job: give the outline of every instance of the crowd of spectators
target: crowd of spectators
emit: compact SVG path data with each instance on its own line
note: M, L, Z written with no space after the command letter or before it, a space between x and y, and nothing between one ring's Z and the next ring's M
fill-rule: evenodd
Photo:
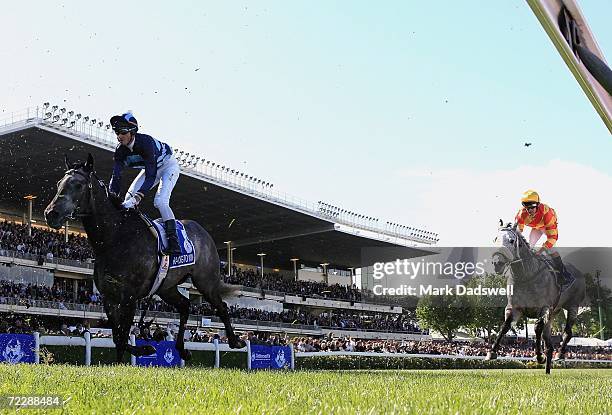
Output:
M486 356L491 346L484 342L452 342L432 340L422 341L372 340L357 339L350 337L335 338L331 337L316 338L312 337L295 337L290 339L286 333L280 334L265 332L253 332L249 331L240 336L242 340L249 340L251 344L281 346L291 344L297 352L362 352L434 355L469 356ZM604 347L568 346L566 358L571 359L612 360L612 347ZM533 341L501 346L498 353L499 357L509 357L534 358L535 354ZM216 333L207 332L199 328L185 331L185 341L212 343L216 338L221 343L227 343L227 338ZM175 340L177 330L171 329L165 329L157 325L153 335L146 331L146 335L140 335L141 331L135 327L133 331L139 338L158 340Z
M253 269L244 270L237 267L233 267L231 276L228 276L227 268L222 266L222 273L225 277L225 282L238 285L299 295L318 298L331 298L360 302L362 298L362 292L357 287L334 284L329 285L324 282L304 281L296 281L292 279L288 280L278 273L264 273L263 277Z
M31 236L28 235L28 229L26 225L8 221L0 220L0 250L14 251L19 255L29 254L43 259L48 261L54 258L62 258L84 262L94 258L93 252L86 237L81 236L77 234L70 233L66 243L64 233L32 226L31 232Z
M232 319L252 320L293 324L310 325L350 330L373 330L414 333L421 333L421 331L413 321L401 315L377 315L365 316L355 315L347 311L336 310L331 314L326 313L316 316L307 312L294 309L286 309L281 312L266 311L261 309L229 306L229 314ZM61 284L54 284L51 288L43 285L17 283L10 281L0 281L0 303L4 303L11 299L18 298L20 305L31 306L35 300L57 302L58 308L64 309L68 308L66 304L71 303L94 305L101 305L102 301L101 295L89 290L83 284L78 287L76 299L72 290L64 289ZM177 312L172 306L159 300L154 301L140 301L139 308L154 311ZM209 317L215 316L215 312L208 303L203 302L199 304L191 304L191 314Z
M101 305L101 295L94 292L81 285L77 288L76 298L73 290L68 290L57 283L50 287L43 285L18 283L11 281L0 280L0 303L6 302L8 298L18 298L22 304L28 306L33 304L32 301L37 300L57 302L60 309L66 308L65 303L74 303L96 305Z
M424 333L414 321L403 315L393 315L386 314L365 316L355 315L347 311L335 310L330 314L324 313L317 316L306 312L293 309L286 309L281 312L268 311L254 308L244 308L233 305L229 307L229 314L232 319L251 320L306 325L349 330L366 330L391 332ZM192 314L207 316L215 316L214 310L206 303L192 304L191 309ZM172 311L171 307L164 303L154 302L150 309L158 311Z
M0 333L26 334L30 334L35 331L43 335L55 335L82 336L88 329L87 324L81 323L78 319L72 318L60 318L53 316L26 315L8 312L10 313L0 313Z
M385 340L360 340L349 337L341 338L328 338L297 337L291 340L297 352L359 352L392 353L464 356L485 356L491 347L486 343L475 343L436 341L407 341ZM583 347L569 346L565 358L572 359L589 359L612 360L612 347ZM498 355L502 357L518 357L535 358L534 344L525 342L511 345L501 345Z
M327 326L333 328L338 328L350 330L366 330L392 332L404 332L420 334L426 334L426 332L420 329L414 321L402 315L395 316L388 314L372 316L360 316L341 313L334 313L328 320Z

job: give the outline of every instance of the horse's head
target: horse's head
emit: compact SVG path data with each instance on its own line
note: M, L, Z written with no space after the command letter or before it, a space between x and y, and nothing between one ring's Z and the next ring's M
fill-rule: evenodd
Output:
M66 156L65 161L67 170L63 178L58 182L56 195L46 208L44 213L47 224L52 228L57 229L61 228L67 219L74 219L74 215L81 207L86 195L90 189L91 177L94 172L94 163L93 156L89 153L88 160L84 163L70 164Z
M493 258L492 262L496 273L502 272L507 265L512 262L521 259L526 249L529 250L529 245L517 229L517 224L508 224L504 226L502 221L500 219L500 226L498 235L495 240L499 247L493 255Z

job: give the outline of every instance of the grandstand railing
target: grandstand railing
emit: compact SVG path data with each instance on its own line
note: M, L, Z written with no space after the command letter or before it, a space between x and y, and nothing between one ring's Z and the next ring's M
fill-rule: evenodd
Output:
M89 261L84 261L74 260L56 257L50 259L43 255L37 254L24 253L17 251L10 250L0 249L0 256L8 258L20 259L33 261L38 263L40 259L44 264L48 264L61 265L75 267L80 268L93 269L94 267L93 258Z
M430 246L437 242L437 234L427 231L400 225L390 222L381 222L377 219L355 214L344 210L338 210L331 212L317 204L245 179L237 174L230 174L230 169L216 165L212 167L202 161L194 162L196 156L180 151L177 155L183 172L187 172L211 182L255 197L335 223L341 224L375 233L377 239L405 246L412 246L415 242ZM14 112L0 120L0 128L8 129L31 125L41 125L102 146L110 150L114 150L116 143L116 137L109 128L97 119L64 117L64 113L58 118L54 120L56 108L49 118L46 114L51 114L50 108L32 107ZM184 153L185 157L181 158Z
M302 296L318 299L346 302L363 302L357 299L341 298L325 296L321 294L312 293L290 292L286 292L278 291L267 289L263 289L237 284L233 284L239 286L240 290L259 294L263 292L266 295L284 297L285 295ZM231 284L231 282L227 282Z
M272 296L283 297L288 294L291 294L279 291L266 289L261 289L253 287L246 286L238 284L232 284L238 286L240 291L250 292L252 293L261 294L263 290L263 294L267 296Z
M0 297L0 304L20 306L25 306L29 308L40 308L58 310L76 311L83 312L90 312L103 313L104 311L102 305L54 301L44 300L13 297Z

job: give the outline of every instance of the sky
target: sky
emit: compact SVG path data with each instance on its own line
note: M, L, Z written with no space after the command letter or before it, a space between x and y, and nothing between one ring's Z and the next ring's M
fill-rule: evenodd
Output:
M47 101L101 119L132 109L143 131L175 146L274 183L275 189L315 202L319 200L359 213L440 233L440 245L487 246L496 235L498 218L510 221L518 209L523 190L535 188L559 216L559 246L612 246L612 225L604 218L612 200L611 136L525 1L477 1L385 1L374 6L367 1L165 2L11 2L2 6L0 64L0 117ZM593 0L578 1L604 54L612 54L612 2Z

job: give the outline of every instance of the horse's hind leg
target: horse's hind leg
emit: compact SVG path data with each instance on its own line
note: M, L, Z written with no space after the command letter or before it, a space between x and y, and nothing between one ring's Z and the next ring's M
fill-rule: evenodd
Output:
M162 300L176 308L180 315L179 331L178 332L176 342L176 347L180 355L183 360L189 360L191 357L191 352L184 347L184 337L185 327L189 316L190 306L190 301L179 292L177 287L173 287L171 288L157 293L162 299Z
M245 342L240 339L234 332L232 328L227 305L222 299L221 295L218 293L212 294L213 298L207 299L211 305L215 308L217 316L221 319L224 324L229 344L231 348L236 349L245 347Z
M497 359L497 353L499 349L502 340L505 335L511 327L512 321L519 318L520 312L515 311L511 308L506 308L505 314L505 318L504 322L501 327L494 344L490 350L487 355L486 360L492 360Z
M578 306L573 306L567 309L567 315L566 322L564 330L562 342L559 350L558 359L562 360L565 359L565 355L568 342L569 342L573 335L572 328L575 323L577 316Z

